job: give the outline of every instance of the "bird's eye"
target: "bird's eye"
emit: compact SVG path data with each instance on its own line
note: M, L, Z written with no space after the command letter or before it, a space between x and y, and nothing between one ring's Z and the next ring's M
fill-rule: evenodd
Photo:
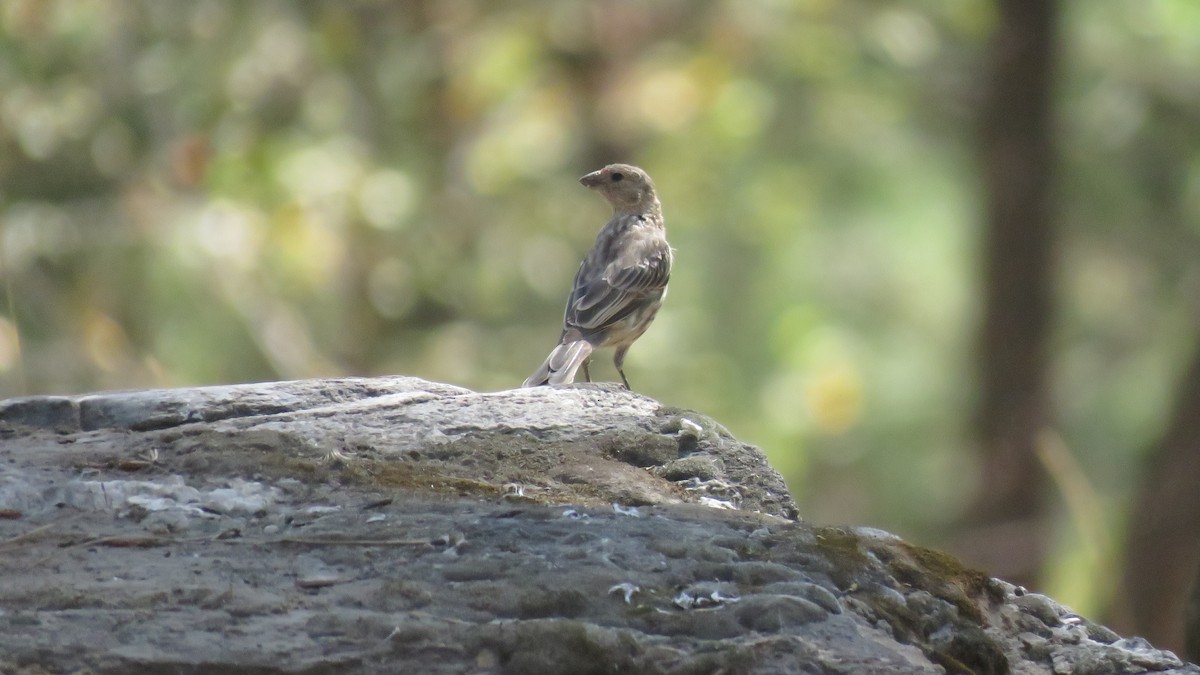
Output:
M614 182L621 182L624 178L624 174L620 172L615 172L611 174L611 180Z

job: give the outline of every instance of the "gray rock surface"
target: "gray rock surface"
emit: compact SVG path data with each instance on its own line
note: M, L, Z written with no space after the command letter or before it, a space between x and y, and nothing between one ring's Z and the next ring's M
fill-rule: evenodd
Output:
M708 418L600 384L481 393L410 378L321 380L0 401L0 672L195 673L207 672L638 673L938 673L1200 673L1199 669L1137 639L1124 639L1057 604L961 566L955 559L868 528L819 527L796 521L792 497L758 449L739 442Z

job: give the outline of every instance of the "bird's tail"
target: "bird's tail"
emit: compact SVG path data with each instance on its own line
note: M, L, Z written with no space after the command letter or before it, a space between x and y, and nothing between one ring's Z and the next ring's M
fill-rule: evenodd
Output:
M532 375L524 381L522 386L530 387L548 384L552 385L569 384L573 382L577 371L588 359L592 353L593 347L588 341L581 339L565 341L556 346L546 359Z

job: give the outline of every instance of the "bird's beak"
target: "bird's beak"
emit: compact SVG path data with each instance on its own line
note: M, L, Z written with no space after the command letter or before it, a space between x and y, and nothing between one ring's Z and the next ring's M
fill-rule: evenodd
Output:
M602 177L603 169L601 169L588 174L580 178L579 181L583 186L591 188L599 185L603 182Z

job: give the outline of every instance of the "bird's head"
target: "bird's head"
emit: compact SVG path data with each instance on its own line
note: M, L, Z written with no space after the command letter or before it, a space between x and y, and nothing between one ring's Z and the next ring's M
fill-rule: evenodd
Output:
M657 202L654 186L648 174L639 168L626 164L612 164L581 177L579 181L582 185L598 192L612 205L615 210L637 213L647 210Z

